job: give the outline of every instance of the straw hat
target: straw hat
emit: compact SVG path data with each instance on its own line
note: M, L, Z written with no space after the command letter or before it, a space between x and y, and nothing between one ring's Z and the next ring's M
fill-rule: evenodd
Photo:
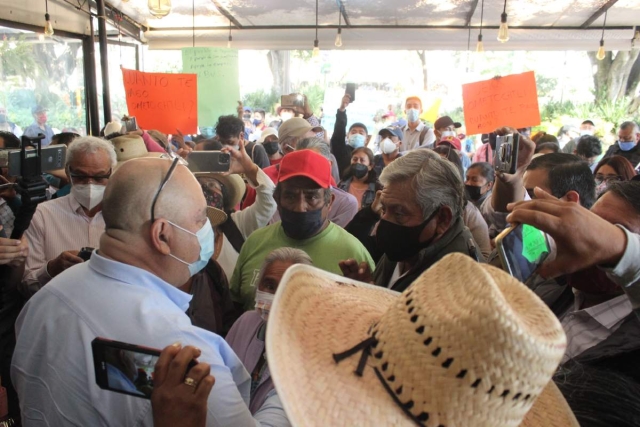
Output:
M578 425L568 405L551 380L565 350L566 338L560 323L546 306L524 285L499 269L477 263L462 254L450 254L426 271L402 294L379 287L359 283L306 266L294 266L287 271L278 289L269 318L266 343L271 374L292 426L360 425L401 426L525 426L530 427Z
M114 138L110 140L114 147L116 154L118 165L128 160L144 157L161 157L163 153L154 152L150 153L145 146L144 141L141 136L127 134Z
M228 218L227 214L223 211L219 209L212 207L207 207L206 212L207 216L210 221L212 227L214 227L224 223Z
M240 202L246 191L246 185L243 179L239 175L235 174L224 175L220 173L206 172L197 172L193 174L197 177L195 178L206 177L213 178L221 183L226 188L228 196L228 200L225 200L224 210L230 211L234 209Z

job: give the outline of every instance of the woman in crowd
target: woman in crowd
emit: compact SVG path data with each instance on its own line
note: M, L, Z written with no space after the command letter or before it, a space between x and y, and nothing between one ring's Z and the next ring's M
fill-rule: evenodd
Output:
M227 342L251 374L251 392L249 409L253 415L258 409L260 409L269 393L274 387L270 374L265 353L265 342L266 330L269 312L277 288L286 270L294 264L312 265L311 259L303 250L285 247L272 251L265 259L260 271L256 294L256 310L246 312L236 321L226 337Z
M351 164L343 173L343 179L338 186L342 190L351 194L358 200L358 210L365 208L371 205L375 199L376 191L381 190L381 186L377 181L377 175L373 168L374 156L371 149L364 147L353 150L351 160Z
M596 192L598 196L606 190L610 182L631 180L636 174L632 164L624 157L615 155L610 157L603 158L596 167L594 173L596 181Z

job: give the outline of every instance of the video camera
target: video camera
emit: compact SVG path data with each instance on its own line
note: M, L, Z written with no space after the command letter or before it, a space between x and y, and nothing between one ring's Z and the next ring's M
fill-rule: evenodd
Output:
M22 206L16 218L11 238L18 239L29 225L37 204L47 200L46 192L48 185L41 175L45 172L64 168L66 157L66 145L54 145L42 148L41 141L44 137L43 133L35 137L22 136L21 149L0 149L0 167L8 169L8 175L19 177L16 183L1 185L0 189L10 186L14 187L21 196L22 200Z

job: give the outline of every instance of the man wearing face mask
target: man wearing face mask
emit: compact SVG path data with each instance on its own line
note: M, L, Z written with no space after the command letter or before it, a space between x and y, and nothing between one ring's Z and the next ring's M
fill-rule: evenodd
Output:
M434 124L434 130L435 136L437 141L445 140L448 138L457 138L458 136L456 129L461 128L461 123L455 122L448 116L444 116L439 118L438 118Z
M261 132L266 128L265 119L265 110L260 109L256 109L254 113L253 114L253 119L252 123L254 127L255 131L257 131Z
M343 96L340 107L337 111L333 134L332 135L330 144L331 148L331 152L335 157L337 161L337 165L341 180L345 171L350 166L353 149L364 147L368 140L368 131L365 125L361 123L353 123L349 128L348 132L346 131L347 121L346 109L351 101L351 97L347 94Z
M401 151L409 151L421 147L431 148L436 141L436 137L433 130L429 128L420 120L420 116L423 112L421 99L417 97L413 96L407 98L405 102L405 113L407 117L407 124L403 129L404 134L402 140L402 144Z
M402 142L403 133L401 129L397 127L389 127L380 130L379 133L380 140L379 147L382 154L377 154L374 158L374 169L379 177L383 169L392 162L400 157L401 157L400 149Z
M272 166L280 163L283 157L278 140L278 130L274 128L268 127L263 130L259 139L258 143L262 145L266 153L269 158L270 164Z
M192 297L178 288L206 265L214 252L214 233L208 218L205 198L195 177L178 160L154 159L134 159L121 165L111 179L104 198L105 231L101 236L99 248L87 263L72 268L55 278L26 304L16 324L17 342L12 365L12 374L21 403L23 419L32 420L44 413L50 425L102 425L107 419L109 425L154 425L149 400L103 391L93 383L93 362L91 341L97 336L159 349L174 344L192 345L198 349L196 356L201 365L188 371L181 387L192 387L195 394L209 373L215 377L215 391L208 396L206 426L289 426L288 421L275 391L269 393L263 406L252 415L248 408L251 389L251 378L235 354L221 337L203 329L193 326L185 312ZM38 372L38 381L33 381L33 372Z
M460 174L453 164L430 150L414 150L387 166L380 177L380 181L384 186L381 197L382 215L375 234L378 248L385 253L377 265L373 278L366 265L348 259L341 264L344 275L360 281L370 282L400 292L404 291L420 275L439 260L450 253L459 252L468 255L477 260L485 261L469 230L464 224L462 217L464 188Z
M595 124L590 120L586 120L581 123L579 130L579 135L571 140L561 147L563 153L574 154L578 144L580 137L587 135L588 136L594 136L596 129ZM562 132L563 129L558 133Z
M608 149L604 157L610 157L615 155L619 155L627 159L635 169L640 165L640 129L636 123L629 121L621 123L618 135L618 141Z
M265 341L268 318L276 291L285 272L288 268L295 264L312 265L312 260L305 252L299 249L285 247L274 250L266 257L259 273L258 285L255 300L255 309L244 313L234 324L225 339L240 359L247 370L251 372L253 393L251 395L250 409L252 413L261 407L268 393L274 389L273 381L270 375L266 353Z
M282 247L290 247L304 250L311 258L315 266L334 273L340 274L339 261L349 258L353 258L373 269L374 265L369 253L356 238L328 219L334 198L331 188L331 164L325 157L311 150L299 150L286 155L280 165L277 185L274 195L281 221L258 230L251 234L242 247L230 285L234 301L243 305L245 310L251 310L255 303L255 294L260 266L267 255L275 249Z
M25 272L20 291L26 298L30 297L57 275L70 267L83 262L78 256L79 251L84 247L96 248L104 228L104 222L102 214L102 202L104 191L117 162L116 154L111 142L91 136L87 136L75 140L67 149L65 171L71 186L70 194L38 205L29 227L25 233L31 251L26 261Z
M245 142L245 148L253 162L263 169L270 166L269 158L263 146L254 142L246 142L245 138L244 125L243 121L237 117L232 115L220 116L215 129L217 137L221 144L232 147L238 150L240 141Z
M23 132L19 126L12 122L8 121L7 111L4 106L0 106L0 131L4 131L12 133L19 138L22 136Z

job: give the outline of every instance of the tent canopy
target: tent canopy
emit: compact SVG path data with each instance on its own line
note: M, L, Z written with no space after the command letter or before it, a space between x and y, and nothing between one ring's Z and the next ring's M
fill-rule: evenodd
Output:
M496 40L501 14L505 5L504 0L318 0L318 38L321 49L336 49L334 42L339 22L342 28L343 49L461 50L474 49L482 21L485 50L597 50L606 10L608 14L604 38L606 50L630 50L635 25L640 26L640 0L507 0L506 9L510 31L510 40L504 44ZM139 26L142 40L147 41L151 49L175 49L192 45L195 36L195 46L227 46L230 25L234 48L242 49L312 49L315 36L316 0L171 0L172 8L168 16L158 19L149 12L149 4L160 0L112 0L107 3L124 14L127 22L132 22ZM56 28L86 34L88 17L73 7L78 0L49 0L49 10ZM0 0L0 18L41 26L44 0Z

